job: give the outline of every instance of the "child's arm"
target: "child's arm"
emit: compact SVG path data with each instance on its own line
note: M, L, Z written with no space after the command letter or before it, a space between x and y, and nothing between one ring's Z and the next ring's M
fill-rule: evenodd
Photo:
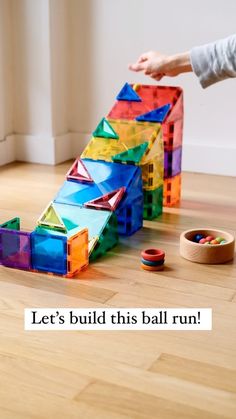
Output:
M172 55L166 55L152 51L141 55L136 63L129 66L129 69L133 71L141 71L158 81L164 76L176 76L182 73L193 71L197 76L203 88L207 87L219 81L232 77L236 77L236 34L229 37L209 44L193 48L190 52L188 52Z
M194 72L197 76L203 88L205 88L219 81L229 78L236 77L236 34L229 37L203 46L196 47L191 50L190 55L192 66Z
M168 76L172 77L176 76L181 73L186 72L192 71L190 60L190 54L189 52L173 55L168 56L155 51L151 51L141 55L135 64L129 65L129 69L136 72L141 71L158 81L164 76Z

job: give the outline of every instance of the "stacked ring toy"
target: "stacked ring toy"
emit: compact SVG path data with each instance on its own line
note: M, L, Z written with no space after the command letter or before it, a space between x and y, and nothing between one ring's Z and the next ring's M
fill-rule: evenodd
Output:
M158 271L164 269L165 252L160 249L157 249L153 248L151 249L147 249L142 251L141 254L141 268L148 271Z

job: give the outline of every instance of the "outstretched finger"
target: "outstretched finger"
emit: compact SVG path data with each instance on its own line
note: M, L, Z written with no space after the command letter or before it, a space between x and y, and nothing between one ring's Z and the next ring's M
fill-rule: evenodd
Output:
M139 71L143 71L145 69L145 65L142 63L133 63L135 64L131 64L128 66L129 70L139 72Z
M148 57L147 53L142 54L139 58L138 57L137 63L141 63L147 60L148 58Z

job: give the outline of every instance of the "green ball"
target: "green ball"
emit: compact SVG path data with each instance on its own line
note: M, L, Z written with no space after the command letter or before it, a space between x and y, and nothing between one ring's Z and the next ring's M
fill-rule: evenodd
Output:
M220 243L223 241L225 241L224 238L220 237L217 237L215 240Z

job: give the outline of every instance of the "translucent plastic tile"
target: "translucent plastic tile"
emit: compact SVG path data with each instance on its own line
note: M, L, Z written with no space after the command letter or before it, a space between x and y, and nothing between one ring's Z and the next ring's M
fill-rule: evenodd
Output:
M91 175L94 180L94 183L88 184L77 182L71 182L65 181L55 198L55 202L71 205L77 205L81 206L86 203L123 187L128 188L137 176L140 176L139 168L132 166L123 165L116 163L111 163L99 161L87 160L83 160L84 165Z
M0 224L0 228L4 228L14 230L20 230L20 218L18 217L16 217L2 224Z
M38 220L38 224L45 227L50 228L52 228L64 232L68 231L63 221L60 216L56 211L55 207L53 203L50 203L49 205L44 211Z
M85 206L88 207L98 209L105 209L109 211L115 211L117 208L120 202L121 201L126 189L125 187L121 187L121 188L102 196L94 200L85 203Z
M89 244L89 256L93 251L95 246L99 239L98 235L97 237L94 237L90 239Z
M144 195L143 195L139 197L138 197L133 201L132 210L133 215L131 221L131 229L130 234L133 234L143 227L143 220L144 200Z
M96 260L99 257L103 256L107 251L111 249L117 244L118 240L117 219L117 218L114 212L110 212L111 215L103 229L90 254L89 260L92 261Z
M161 124L140 123L133 121L124 121L118 120L116 121L112 120L111 123L119 134L119 141L116 142L116 150L120 143L123 141L121 145L123 149L126 149L126 153L129 146L139 144L144 144L146 139L148 142L148 147L139 164L141 166L143 182L146 189L155 189L163 184L163 179L164 171L163 167L164 163L164 155L161 128ZM112 158L111 154L115 155L114 147L110 148L110 143L105 146L103 143L104 139L100 138L98 139L92 139L88 145L83 155L87 154L91 157L105 159L110 159Z
M163 200L163 205L167 207L171 207L176 205L180 202L181 196L181 174L180 174L170 178L168 178L164 180L164 193L163 197L164 201Z
M181 88L172 86L139 85L134 89L142 101L140 102L117 101L109 113L107 118L118 119L134 119L140 115L161 107L167 104L171 104L172 110L168 116L166 122L169 122L171 120L176 120L183 117L183 109L177 109L176 104L182 100L183 94Z
M93 178L96 172L96 179L101 183L88 185L72 182L65 182L58 194L54 203L55 208L61 217L64 224L68 227L68 221L72 222L76 225L80 224L77 210L72 207L78 206L80 208L90 200L97 197L101 198L101 194L105 194L110 189L113 193L115 187L125 185L126 190L118 206L115 210L118 217L118 230L122 235L124 230L123 226L126 221L119 218L119 213L117 212L120 208L124 209L125 206L132 206L132 201L142 196L142 179L140 167L119 164L115 163L95 162L91 160L84 160L85 164L89 167L90 173L94 170ZM56 204L66 204L65 208L70 212L69 217L65 217L65 214L61 213ZM94 233L94 237L98 235L98 233ZM72 211L75 216L72 217ZM92 212L92 217L94 216Z
M119 136L119 140L115 141L104 138L92 138L83 152L81 157L95 160L112 161L112 156L126 151L142 144L148 142L148 146L144 154L144 158L149 159L155 154L162 151L163 147L162 138L161 125L156 123L118 120L113 120L109 119L110 124Z
M137 230L141 228L143 224L143 196L142 181L141 176L135 179L131 187L126 193L125 199L123 199L121 204L116 211L117 218L118 222L118 232L120 235L124 235L128 236L134 234Z
M30 269L31 265L31 248L30 233L20 231L3 229L1 227L0 232L0 264L10 267L14 268L23 269Z
M31 240L32 238L32 265L33 269L42 271L55 273L61 275L67 275L67 238L66 236L51 234L50 230L43 230L42 228L41 232L37 231L32 233Z
M181 172L182 154L182 147L179 147L179 148L171 150L172 151L165 151L164 156L164 178L172 177L175 176Z
M58 233L54 230L49 230L39 226L32 234L32 268L38 271L70 277L73 276L88 265L88 230L86 229L80 230L68 239L66 235L62 233Z
M119 138L117 134L112 127L109 122L106 118L103 118L93 133L93 136L96 137L101 137L111 139L117 139Z
M142 100L142 102L137 102L117 101L108 114L108 118L117 120L122 119L129 120L133 120L143 114L154 110L163 106L168 103L171 104L171 109L162 125L164 146L165 150L170 150L182 145L183 129L183 117L184 113L183 106L183 92L181 88L172 86L137 85L133 85L135 90Z
M55 230L48 230L41 227L37 227L36 232L45 234L49 234L54 237L64 237L67 241L69 234L71 238L72 237L81 231L86 227L88 228L88 245L89 257L93 252L96 244L97 253L104 254L106 248L109 251L111 243L116 244L118 240L117 221L115 214L116 224L116 228L114 232L114 239L109 238L109 243L105 242L100 238L104 236L104 229L106 231L110 224L110 220L112 217L113 212L95 210L67 205L60 205L63 206L67 208L60 209L66 217L72 221L77 220L79 215L80 225L75 229L70 231L66 234L60 233ZM102 249L100 249L101 241L103 244Z
M65 224L70 223L77 226L78 229L83 229L87 227L89 232L89 240L94 237L100 235L103 229L107 223L112 213L107 211L101 210L96 210L88 208L80 207L72 205L67 205L58 203L54 203L56 209Z
M183 130L183 118L172 121L168 122L170 123L165 123L162 125L163 135L164 147L165 151L171 151L176 148L182 146ZM181 102L178 106L183 106L182 101Z
M118 164L113 164L103 161L97 161L86 159L82 161L86 167L90 172L94 180L94 183L98 184L102 184L104 186L110 182L112 183L112 190L116 189L121 186L125 186L130 183L131 179L132 179L136 172L135 168L130 166L130 167L125 166Z
M88 229L83 229L76 234L68 240L67 245L67 253L68 251L67 258L67 276L73 276L82 269L84 269L88 264Z
M131 148L121 153L112 156L112 160L115 162L125 163L130 164L136 164L140 163L141 159L142 159L144 154L148 147L148 142L145 142L133 148Z
M167 116L169 111L170 111L171 106L170 104L166 104L163 106L146 113L140 115L136 117L136 120L139 121L146 121L163 123Z
M126 83L124 85L119 93L116 98L119 101L123 100L127 101L131 101L140 102L141 100L141 99L137 94L130 84Z
M105 253L105 249L108 250L116 244L118 240L117 219L115 213L109 211L101 210L96 210L88 208L62 204L55 203L55 207L58 213L66 224L70 222L71 223L77 225L77 229L73 230L74 235L85 228L88 228L88 234L89 246L91 249L91 245L90 241L97 237L98 237L98 244L97 241L92 251L93 254L96 246L96 252L97 256ZM50 232L53 236L57 236L57 231L52 231ZM105 236L109 236L109 240L103 239ZM110 237L112 233L114 237Z
M41 233L44 234L50 234L51 236L64 237L68 240L70 238L81 230L77 225L73 228L72 229L68 229L66 233L55 229L49 228L39 225L37 225L34 231L35 232Z
M142 195L137 196L133 199L125 206L121 207L117 212L118 224L118 231L120 235L129 236L133 234L140 229L143 225L143 193Z
M154 190L144 190L144 210L143 215L144 219L151 220L157 217L162 214L163 202L163 187L161 186Z
M67 177L67 180L82 182L93 182L93 180L91 176L85 166L82 160L80 159L76 159L72 166L69 170L66 177Z
M155 156L152 160L151 160L145 164L142 165L142 171L143 185L144 189L148 190L152 190L158 188L159 186L163 186L163 177L164 173L163 160L163 154Z

